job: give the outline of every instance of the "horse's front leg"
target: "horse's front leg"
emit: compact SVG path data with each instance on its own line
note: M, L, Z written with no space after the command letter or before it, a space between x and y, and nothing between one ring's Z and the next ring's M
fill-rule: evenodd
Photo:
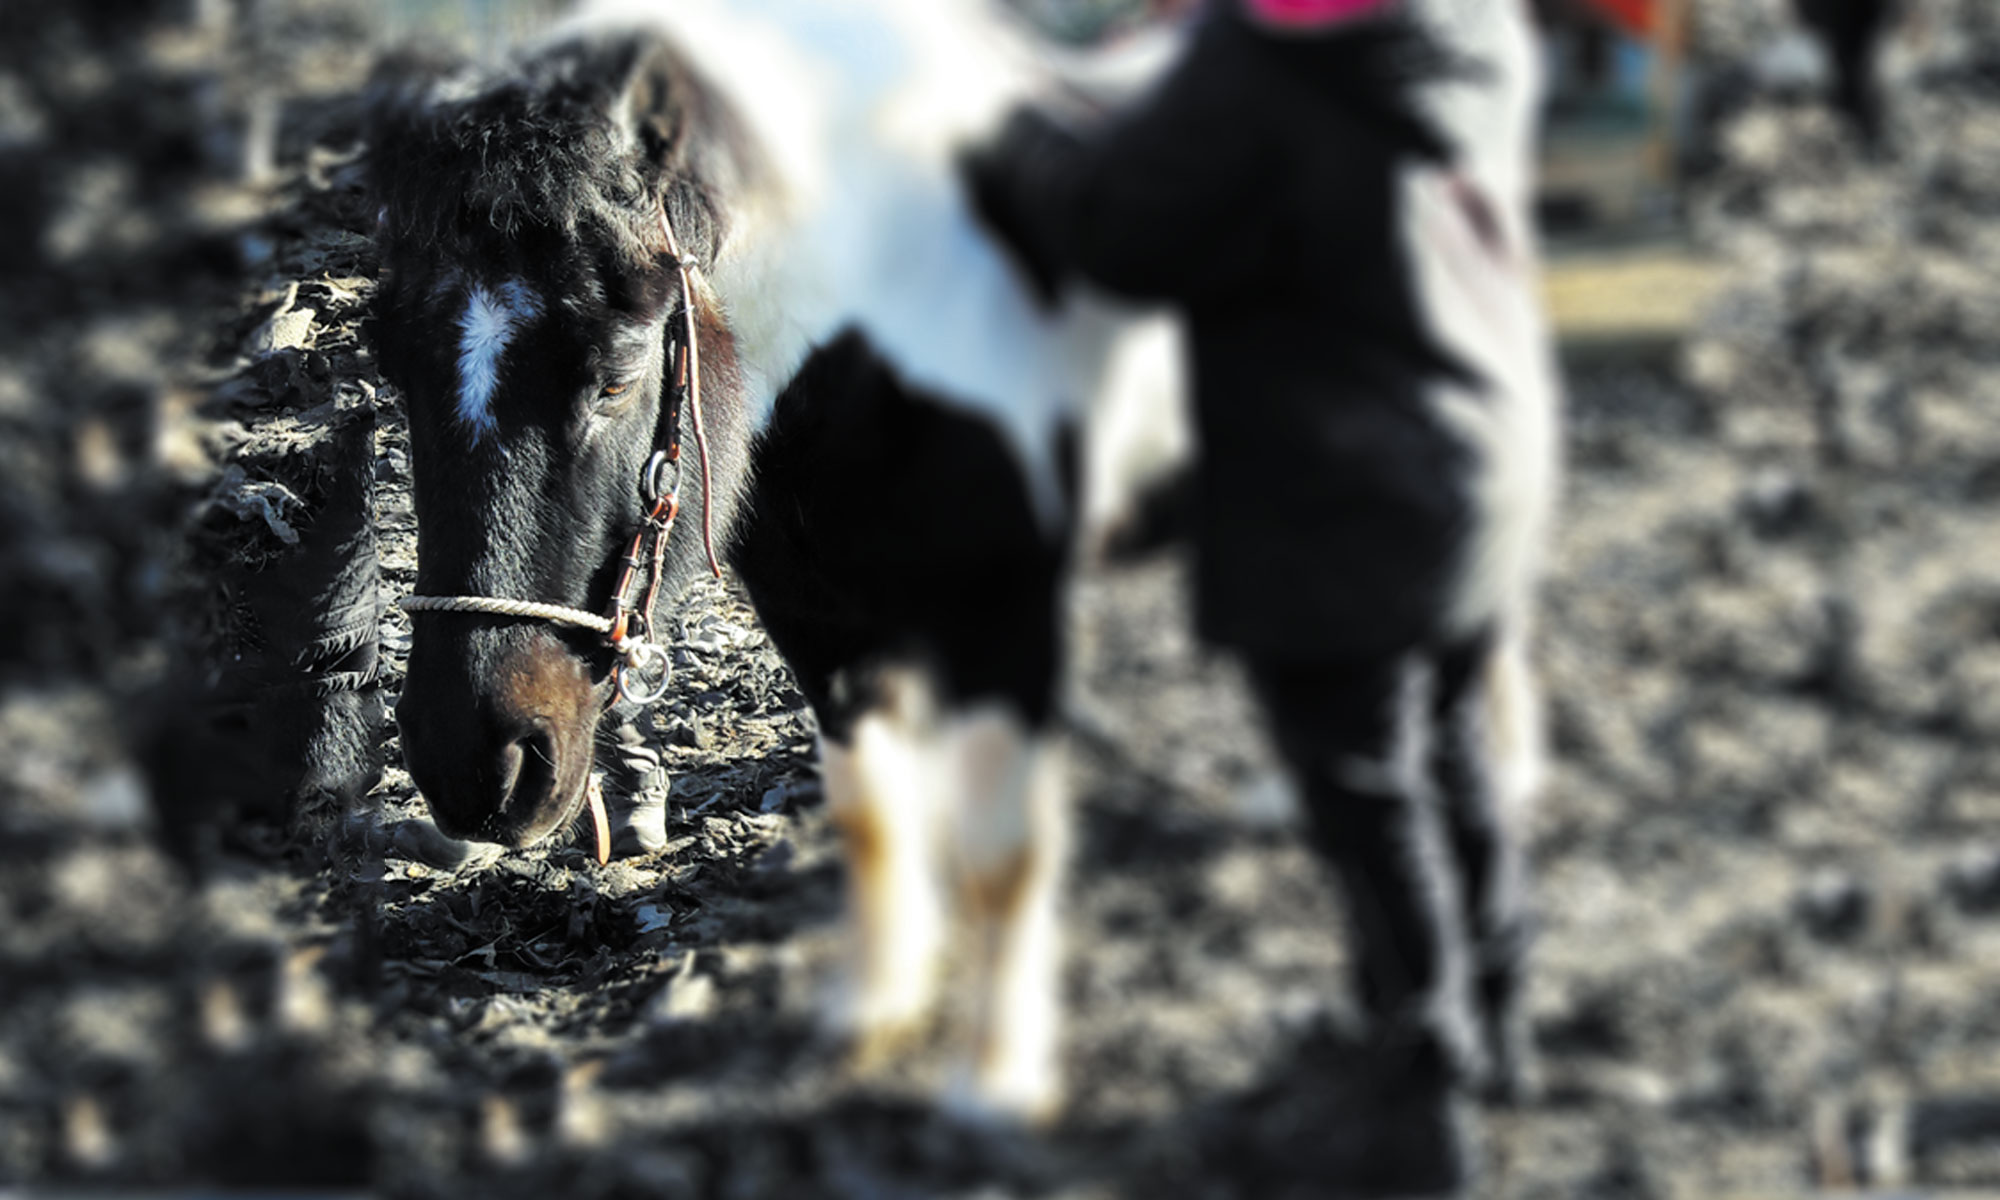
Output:
M956 776L955 867L971 956L973 1059L963 1081L970 1086L957 1098L989 1113L1034 1121L1051 1117L1062 1099L1057 1057L1060 1020L1060 954L1059 899L1067 853L1069 816L1064 792L1060 749L1051 737L1031 732L1012 714L988 711L953 719L949 752Z
M923 1029L935 999L946 918L937 861L938 754L920 718L890 707L870 711L856 721L846 743L822 737L820 751L823 782L829 813L842 834L847 865L847 968L832 1017L836 1030L855 1039L856 1062L864 1068L878 1063Z

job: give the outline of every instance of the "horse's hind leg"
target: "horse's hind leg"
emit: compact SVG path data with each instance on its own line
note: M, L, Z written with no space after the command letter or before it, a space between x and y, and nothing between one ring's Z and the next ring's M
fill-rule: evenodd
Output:
M855 1037L857 1062L872 1066L921 1030L933 1007L945 922L938 858L938 812L940 784L936 750L921 699L900 686L888 691L904 693L856 719L846 744L823 738L820 747L823 784L829 812L843 835L848 872L848 968L833 1020L837 1030Z
M990 710L954 719L951 752L957 772L956 869L962 909L970 930L973 1055L969 1076L970 1094L960 1097L978 1109L1018 1119L1039 1120L1051 1116L1061 1100L1058 1061L1060 957L1059 896L1066 854L1068 817L1059 747L1047 736L1033 734L1012 714Z

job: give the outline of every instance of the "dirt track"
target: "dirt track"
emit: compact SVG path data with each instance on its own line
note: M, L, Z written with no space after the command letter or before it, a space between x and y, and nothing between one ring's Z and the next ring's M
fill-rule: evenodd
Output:
M356 337L373 269L352 154L358 55L322 55L310 89L286 107L277 191L239 196L190 177L187 205L117 182L118 157L49 148L49 175L146 248L222 245L198 294L171 255L120 290L131 259L64 259L39 307L16 293L0 355L12 540L0 544L12 629L0 702L0 1181L374 1185L394 1194L1275 1196L1294 1153L1270 1148L1287 1118L1328 1156L1369 1122L1369 1102L1292 1050L1297 1031L1340 998L1335 902L1260 781L1268 764L1232 670L1190 644L1180 561L1088 573L1076 598L1075 785L1081 816L1070 938L1069 1117L1045 1138L969 1129L927 1111L936 1064L856 1081L811 1025L833 955L839 860L812 778L809 718L746 608L722 589L698 589L685 605L676 690L655 716L674 781L674 845L660 858L599 868L574 847L425 866L421 802L395 767L365 807L238 826L189 884L163 853L115 726L172 637L208 610L163 585L184 530L245 555L272 545L264 465L310 449L359 407L377 409L376 496L387 602L414 578L401 427ZM1963 67L2000 56L1950 28L1900 99L1896 159L1864 162L1813 107L1754 104L1730 129L1726 171L1703 195L1698 228L1735 265L1728 295L1684 353L1686 382L1642 368L1597 367L1572 379L1571 490L1542 632L1558 767L1534 828L1544 933L1532 1003L1551 1086L1545 1104L1483 1120L1492 1197L1780 1196L1849 1181L2000 1187L2000 603L2000 374L1990 348L1999 322L2000 92ZM32 107L114 52L71 44L73 71L13 63ZM409 625L384 617L391 696Z

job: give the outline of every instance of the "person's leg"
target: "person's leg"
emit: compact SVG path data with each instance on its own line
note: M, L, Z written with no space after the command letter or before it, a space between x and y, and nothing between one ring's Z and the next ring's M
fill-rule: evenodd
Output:
M1520 830L1513 828L1503 795L1495 740L1496 706L1506 694L1491 675L1500 665L1493 638L1479 638L1439 655L1433 717L1436 735L1430 750L1431 765L1458 880L1463 919L1471 957L1472 991L1489 1068L1488 1089L1495 1099L1518 1100L1532 1091L1532 1066L1524 1012L1525 963L1531 928Z
M1467 964L1454 866L1427 769L1435 667L1420 655L1311 664L1253 662L1252 677L1269 714L1279 749L1298 779L1311 845L1332 867L1340 884L1352 934L1355 984L1375 1042L1412 1082L1475 1082L1484 1070L1469 1004Z
M1890 6L1886 0L1848 0L1835 15L1827 37L1835 69L1834 98L1837 107L1848 117L1865 143L1872 146L1880 140L1882 118L1879 87L1876 78L1876 62L1881 36L1888 21Z

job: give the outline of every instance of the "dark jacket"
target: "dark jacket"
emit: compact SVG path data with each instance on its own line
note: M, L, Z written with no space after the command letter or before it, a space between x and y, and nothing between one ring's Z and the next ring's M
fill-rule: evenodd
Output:
M1403 246L1397 179L1404 164L1448 158L1448 148L1417 114L1412 92L1433 71L1449 69L1412 28L1374 25L1308 38L1268 35L1218 3L1174 72L1135 110L1082 138L1031 112L1018 115L999 139L967 164L976 204L1048 291L1076 275L1128 297L1169 303L1186 313L1191 333L1200 461L1197 522L1199 627L1208 639L1255 653L1318 656L1385 653L1437 637L1467 525L1469 455L1437 422L1423 396L1426 383L1467 372L1426 332Z

